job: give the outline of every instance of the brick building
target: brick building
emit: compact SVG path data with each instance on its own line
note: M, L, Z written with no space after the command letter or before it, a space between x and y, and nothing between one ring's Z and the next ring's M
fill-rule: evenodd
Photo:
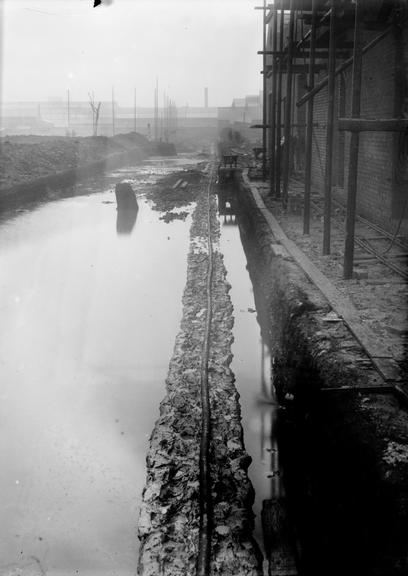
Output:
M352 115L353 79L353 62L357 41L362 60L361 88L359 95L360 110L358 116L366 122L359 126L359 135L357 181L357 213L391 232L399 225L400 233L408 234L408 131L407 127L408 111L408 0L359 0L359 20L356 37L356 2L351 0L278 0L265 11L266 38L264 56L265 86L267 95L265 141L270 161L271 193L278 195L287 193L285 180L296 171L298 176L307 180L308 162L310 167L312 193L326 195L329 187L334 201L347 202L349 179L351 127L356 130L357 123L344 123L341 119L350 119ZM290 136L288 150L279 144L284 140L285 133ZM307 141L307 118L310 113L312 128ZM289 112L287 108L287 92L291 98ZM311 154L308 159L307 149L310 142Z

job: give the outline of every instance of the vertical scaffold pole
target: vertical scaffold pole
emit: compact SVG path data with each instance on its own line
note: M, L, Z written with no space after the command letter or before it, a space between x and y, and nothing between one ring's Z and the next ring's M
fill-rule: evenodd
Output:
M335 98L335 76L336 54L335 22L336 16L336 8L335 6L336 0L331 0L330 22L329 41L328 83L328 104L327 123L326 146L325 183L324 213L323 236L323 254L326 255L330 254L331 228L332 181L333 161L333 146L334 124Z
M292 71L293 49L294 23L294 0L290 0L290 14L288 38L288 47L286 67L286 71L287 75L286 80L286 100L285 104L284 147L283 170L283 180L282 203L285 208L287 206L288 198L290 164L290 157L291 121L292 97Z
M352 278L353 272L354 247L356 205L357 190L358 168L359 142L359 131L352 131L351 136L349 155L349 167L346 218L346 231L343 275L346 280ZM352 79L352 101L351 114L352 118L360 118L361 96L362 62L362 27L363 11L362 0L356 0L353 58Z
M314 104L314 99L310 98L308 102L307 111L306 146L305 171L304 207L303 234L310 234L310 212L311 190L312 153L313 139L313 126ZM316 37L317 11L317 0L312 0L312 17L310 39L310 50L308 78L308 91L314 89L314 76Z
M272 49L274 53L273 57L272 80L272 91L270 117L270 144L271 142L270 151L270 193L273 197L275 194L275 179L276 163L275 159L276 139L276 100L277 60L276 54L277 46L277 18L278 14L276 6L274 4L273 11L272 34Z
M281 112L282 108L282 60L283 44L284 22L283 0L281 0L279 39L279 60L277 74L277 89L276 108L277 112L276 117L276 139L275 174L275 193L277 198L280 198L281 194L281 165L282 161L281 154L281 128L282 116Z
M263 180L266 181L266 161L267 139L267 127L266 129L267 121L267 92L266 90L267 86L266 57L266 0L264 0L263 5L263 70L263 111L262 144L263 148L262 163L262 168Z

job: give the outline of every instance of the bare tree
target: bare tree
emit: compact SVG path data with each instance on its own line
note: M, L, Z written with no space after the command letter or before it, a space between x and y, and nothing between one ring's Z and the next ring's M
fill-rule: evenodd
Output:
M99 119L99 115L101 103L100 101L96 106L95 103L94 94L88 93L89 97L89 102L92 110L93 120L93 136L97 136L98 123Z

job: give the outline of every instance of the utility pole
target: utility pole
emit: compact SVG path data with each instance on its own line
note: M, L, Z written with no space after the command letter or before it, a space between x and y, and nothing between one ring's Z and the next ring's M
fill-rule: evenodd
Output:
M167 140L167 108L166 104L167 96L165 91L163 91L163 108L162 119L163 117L162 124L163 125L162 132L162 137L166 142Z
M156 77L155 97L154 100L154 139L157 143L158 139L158 132L159 128L158 123L159 120L158 115L158 77Z
M115 135L115 116L114 99L114 88L112 85L112 131L114 137Z
M137 110L136 106L137 100L137 91L135 87L134 90L134 132L136 132L137 122Z
M70 129L70 91L71 90L67 89L67 120L68 132Z

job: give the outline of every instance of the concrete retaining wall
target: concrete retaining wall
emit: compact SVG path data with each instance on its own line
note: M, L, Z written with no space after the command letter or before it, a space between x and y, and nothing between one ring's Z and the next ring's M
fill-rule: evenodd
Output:
M343 322L331 323L323 320L331 306L291 257L280 256L279 245L270 230L262 213L256 206L250 190L240 178L236 187L240 209L239 219L256 297L257 309L274 358L274 381L280 401L284 406L280 426L280 452L291 517L295 525L301 562L306 574L321 575L400 575L408 573L408 416L394 395L377 393L329 391L345 385L358 387L378 384L379 377L365 353Z

